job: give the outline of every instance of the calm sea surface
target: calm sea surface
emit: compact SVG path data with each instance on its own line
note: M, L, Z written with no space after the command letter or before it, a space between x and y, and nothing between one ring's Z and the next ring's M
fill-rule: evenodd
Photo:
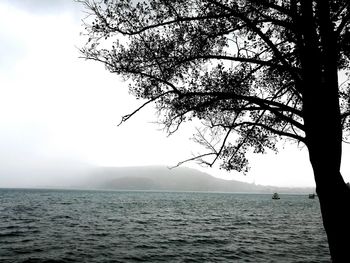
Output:
M272 200L270 195L209 193L136 192L96 191L29 190L0 189L0 262L186 262L330 262L326 237L322 226L318 199L313 200L301 195L281 195L281 200Z

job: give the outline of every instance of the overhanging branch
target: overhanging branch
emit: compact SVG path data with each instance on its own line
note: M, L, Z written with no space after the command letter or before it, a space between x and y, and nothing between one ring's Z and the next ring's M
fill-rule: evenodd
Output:
M150 99L144 103L131 113L123 116L121 122L117 125L119 126L123 123L127 121L129 119L139 111L147 105L151 103L168 94L173 93L175 93L172 91L167 91L155 97Z

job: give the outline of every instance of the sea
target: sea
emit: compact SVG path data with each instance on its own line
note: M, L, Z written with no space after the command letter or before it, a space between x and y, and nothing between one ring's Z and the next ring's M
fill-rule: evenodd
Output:
M318 199L309 199L307 195L288 195L280 194L280 200L272 200L269 194L206 193L202 192L161 192L70 190L25 189L0 189L0 262L122 262L309 262L331 262L326 237L322 224Z

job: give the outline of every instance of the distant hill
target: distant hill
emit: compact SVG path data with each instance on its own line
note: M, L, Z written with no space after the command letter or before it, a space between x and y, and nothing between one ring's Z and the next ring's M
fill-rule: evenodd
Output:
M280 193L309 193L313 192L313 188L289 188L257 185L233 180L226 180L217 178L198 170L185 167L171 169L161 166L146 166L142 167L110 167L96 168L91 171L86 179L76 186L82 188L107 189L122 190L144 190L167 191L199 191L222 192L270 193L277 191Z

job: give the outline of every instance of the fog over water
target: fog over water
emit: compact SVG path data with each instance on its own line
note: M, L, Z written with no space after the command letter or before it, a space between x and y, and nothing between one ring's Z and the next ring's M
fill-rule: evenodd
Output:
M171 166L201 150L189 139L194 132L193 125L189 124L183 127L178 133L168 138L154 122L156 118L152 106L148 107L122 126L116 127L122 115L129 113L141 103L128 94L127 83L122 82L120 78L107 72L102 65L82 60L79 56L78 47L84 43L84 37L80 33L83 29L81 19L85 16L79 4L70 0L54 0L50 1L30 0L2 0L0 4L0 169L0 187L30 187L38 185L58 185L79 180L91 169L97 166L127 166L160 165ZM272 153L264 156L251 155L251 170L246 177L236 173L228 174L216 168L207 169L190 164L191 166L219 177L236 179L258 184L285 186L314 186L312 171L308 162L308 156L305 149L298 150L296 145L281 144L281 152L278 156ZM346 181L350 181L349 146L344 146L344 154L342 170Z

